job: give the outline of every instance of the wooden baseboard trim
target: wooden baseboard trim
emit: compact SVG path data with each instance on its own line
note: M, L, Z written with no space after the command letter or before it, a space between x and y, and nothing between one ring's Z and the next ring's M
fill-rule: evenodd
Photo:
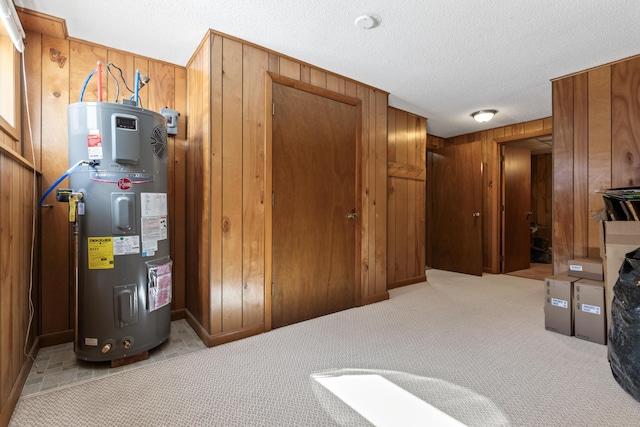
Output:
M394 289L396 288L426 281L426 276L418 276L420 277L416 277L407 279L400 281L389 283L387 286L388 289Z
M39 348L41 348L56 345L75 341L74 340L74 329L69 329L69 330L52 333L40 335L39 337Z
M171 312L171 321L175 321L177 320L184 319L186 316L184 307L183 309L173 310Z
M40 347L40 342L37 336L27 356L24 360L17 378L12 387L5 405L4 406L0 415L0 426L8 426L13 412L20 396Z
M362 306L387 300L389 299L389 295L388 291L383 293L372 296L366 297L361 299L361 303L360 306Z
M228 332L218 334L210 335L188 310L185 310L185 317L187 321L199 337L207 347L211 347L230 342L245 338L265 332L265 327L264 322L250 327Z

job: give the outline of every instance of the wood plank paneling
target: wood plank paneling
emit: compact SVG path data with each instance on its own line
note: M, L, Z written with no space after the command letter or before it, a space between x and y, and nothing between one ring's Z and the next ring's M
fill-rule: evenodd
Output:
M611 188L612 184L612 164L615 158L612 142L612 79L610 66L588 72L586 76L588 83L587 89L588 95L584 95L584 75L575 75L574 80L574 101L576 110L581 109L582 115L574 114L574 134L588 139L588 157L574 158L574 167L587 168L587 184L574 180L575 200L585 200L579 206L576 202L575 211L581 210L583 216L581 228L586 221L587 229L587 236L578 239L578 230L576 221L576 233L574 237L574 251L592 257L600 257L599 240L600 231L599 224L591 218L603 208L602 196L595 191ZM588 113L584 113L584 97L588 98ZM626 157L619 158L615 163L626 161ZM579 178L584 180L584 175ZM585 135L585 127L588 133Z
M376 182L376 188L374 204L375 214L375 229L376 235L374 243L375 255L375 285L366 296L377 295L384 295L387 290L386 274L387 264L387 239L386 234L387 212L386 202L387 200L387 179L386 175L387 161L387 119L388 95L380 91L374 91L375 95L375 114L376 118L374 155L375 155L374 171Z
M264 288L265 266L265 199L270 201L270 196L265 195L265 139L265 113L264 73L268 70L268 53L251 46L243 46L243 53L243 201L243 223L244 227L243 240L243 310L242 327L264 323Z
M640 115L640 100L638 96L640 92L640 58L635 58L628 61L617 63L612 66L612 80L611 97L613 113L610 119L613 141L611 153L611 160L616 167L612 169L612 187L619 187L636 186L640 185L640 147L636 141L640 141L640 123L638 119ZM603 92L602 96L603 102L607 102ZM592 114L597 114L598 110L594 108ZM601 113L604 121L604 115L608 110ZM603 69L608 71L611 67L607 67ZM606 91L606 86L601 90Z
M37 331L33 328L27 338L29 314L32 227L35 213L34 192L34 174L32 166L18 153L5 151L6 145L4 141L0 147L0 411L0 424L7 424L20 394L20 389L26 378L26 373L21 371L24 364L29 363L23 352L25 348L30 349ZM4 133L0 132L0 140L4 140Z
M404 179L395 181L396 203L396 246L395 250L396 254L396 262L394 267L395 273L395 281L403 280L407 278L407 248L408 232L407 234L408 208L408 197L409 199L408 186L409 180ZM409 162L408 153L409 137L408 139L408 114L399 110L395 110L396 124L396 162L406 164Z
M43 192L68 170L67 123L66 107L70 102L70 56L69 41L42 36L42 92L41 96L42 108L42 141L36 142L41 146L42 160L42 186ZM63 331L73 328L71 283L70 264L69 227L67 213L63 205L56 205L55 195L50 195L43 203L53 206L41 210L42 228L41 258L42 298L47 304L42 304L41 333L45 334ZM77 86L81 87L87 74L87 70L82 70L83 76L77 80ZM78 88L73 103L78 100L80 90ZM68 180L64 180L60 185L68 187Z
M539 225L535 237L547 239L551 245L552 237L551 233L552 227L552 176L553 172L552 165L552 154L532 155L532 195L531 206L534 214L531 220Z
M201 211L187 214L194 227L211 223L212 227L208 235L192 231L188 233L187 250L195 244L209 252L208 266L201 263L187 277L188 306L208 310L211 316L210 323L200 323L202 315L192 314L200 335L210 345L237 339L270 328L270 278L270 247L266 247L271 227L269 213L265 206L269 199L269 153L265 151L266 132L270 132L269 121L264 119L271 106L264 106L270 91L264 87L265 71L362 100L361 122L358 129L361 145L358 149L362 192L356 197L361 200L359 250L361 268L356 275L363 304L387 298L387 211L386 153L387 136L387 94L257 46L216 32L211 32L211 37L204 40L199 49L211 50L211 73L202 80L190 77L205 67L199 54L194 55L187 67L189 79L189 111L201 102L200 95L211 99L211 110L207 118L211 131L210 135L198 128L203 124L195 118L191 118L189 145L196 143L211 147L211 152L198 151L198 157L211 157L211 164L204 164L196 174L210 181L211 187L199 186L196 191L187 193L187 210L192 211L198 204L192 198L206 197L211 208L206 214ZM196 164L199 160L193 157L189 148L188 158ZM211 291L208 295L202 287L206 287ZM210 89L203 87L208 81Z
M122 73L114 67L110 67L113 76L109 75L106 82L107 93L105 101L110 102L116 102L121 103L123 99L129 99L133 94L128 89L135 90L134 81L134 75L135 73L133 56L127 54L123 52L111 50L107 52L108 61L120 69ZM105 73L108 73L105 66Z
M27 39L28 48L25 49L24 56L25 68L27 75L31 77L27 81L27 95L29 109L23 124L25 131L23 133L25 137L24 150L25 157L31 161L37 170L41 170L41 131L42 111L41 104L42 82L42 36L38 33L28 32Z
M201 91L203 105L208 105L202 118L203 134L200 142L204 148L203 157L205 164L202 177L203 183L202 192L199 196L206 201L205 207L209 212L203 213L203 217L208 217L207 234L198 245L208 256L199 267L201 271L208 272L205 276L207 280L201 280L200 285L204 287L203 293L206 297L200 304L208 319L209 331L221 333L223 329L222 311L223 295L223 258L222 254L223 194L223 78L224 73L223 64L223 38L212 34L210 53L205 56L201 65L207 69L195 91ZM196 228L202 219L198 216L195 220ZM207 61L211 63L209 68Z
M573 157L561 150L559 158L554 150L554 272L567 270L569 256L599 256L599 226L590 217L604 208L602 198L596 191L614 187L638 186L640 179L639 167L640 145L640 125L637 118L640 114L640 102L637 95L640 90L640 58L635 57L592 69L553 81L554 126L554 146L557 138L562 142L570 136L575 143ZM566 211L564 193L556 194L556 186L560 186L561 191L571 188L574 200L574 214L569 218ZM572 181L566 176L569 165L573 167ZM582 146L584 140L588 141L586 149ZM573 229L573 234L566 232Z
M222 321L223 331L232 331L242 328L243 288L242 284L243 252L243 193L243 100L243 48L242 44L234 40L223 39L223 102L222 119L223 140L222 153L223 160L222 179L223 186L222 199L222 233L222 294L223 302Z
M362 184L361 223L361 239L362 255L360 275L361 279L361 295L369 295L370 291L370 285L374 279L370 276L371 266L374 266L374 261L370 259L369 248L370 244L370 215L371 207L370 202L371 198L370 165L370 126L371 118L369 113L371 92L361 85L358 85L356 90L357 96L362 102L363 108L362 123L361 146L361 180Z
M15 378L11 368L11 360L14 347L12 342L13 324L17 319L12 310L12 298L15 286L12 267L14 250L12 235L14 227L12 213L12 188L14 184L13 164L8 157L0 154L0 277L0 349L0 376L3 380L0 386L0 403L8 400L9 394Z
M149 61L149 75L153 76L153 80L150 80L139 92L147 92L149 100L145 108L159 113L162 108L175 109L175 67L171 66L167 64Z
M563 267L568 265L568 260L573 257L574 197L573 187L574 183L573 158L574 150L573 146L574 140L573 129L569 124L573 123L574 111L573 106L574 86L572 78L553 82L553 126L554 130L553 141L553 168L554 172L553 191L554 220L553 224L554 236L552 245L554 262L553 267L554 272L563 271Z
M205 131L204 126L207 120L202 111L202 99L206 94L202 94L202 82L204 73L202 57L209 51L204 48L191 58L190 69L187 75L187 93L189 116L189 125L187 131L188 146L186 179L190 186L190 191L194 196L186 198L186 230L187 242L191 243L186 245L187 281L197 284L187 288L186 297L186 308L196 322L202 325L208 325L209 318L203 318L204 305L209 303L208 287L201 281L204 274L208 280L207 270L202 268L201 242L208 236L208 221L203 222L199 229L196 225L196 219L205 218L210 208L202 209L201 205L205 196L203 188L207 181L203 175L203 135ZM202 179L196 179L197 175Z
M396 260L396 213L397 209L396 204L395 184L398 176L390 172L390 176L387 181L387 243L388 247L387 252L387 259L389 267L395 266ZM395 162L396 142L396 118L395 111L389 108L387 118L388 122L387 129L388 134L387 138L388 142L387 146L388 158L389 164L395 164L402 165L402 163ZM391 283L395 282L395 268L391 268L387 268L387 283Z
M91 72L97 69L97 62L99 61L103 64L102 81L102 100L106 102L107 90L107 74L105 65L107 62L107 49L76 41L71 41L69 44L70 48L69 57L74 59L68 61L69 79L69 103L79 102L82 92L83 84ZM98 76L97 73L91 77L83 95L82 101L87 102L94 102L98 100Z
M130 85L131 89L135 91L135 85L138 84L135 80L135 71L138 70L141 77L145 76L149 77L149 65L150 61L146 58L138 57L134 57L134 74L131 76L130 81L128 76L124 76L133 84ZM149 108L149 90L138 90L138 105L144 108Z
M327 73L324 72L320 70L311 67L310 72L310 83L311 85L323 88L327 88Z
M176 90L175 95L175 108L181 113L178 122L178 134L174 137L170 138L172 155L169 177L172 183L172 212L170 228L171 232L172 258L174 262L173 267L173 291L172 310L186 308L186 241L184 224L186 224L186 193L191 188L187 186L186 175L186 127L187 105L187 93L183 90ZM187 87L187 74L185 68L175 68L175 86L183 89Z
M416 250L417 275L420 277L424 276L426 265L426 176L425 181L421 180L416 187L416 218L415 225L416 229L415 233L417 237L415 252ZM426 170L427 129L427 120L420 118L419 123L420 128L417 133L416 163L420 165L424 165Z
M424 280L425 259L426 171L426 119L388 106L388 151L387 174L388 199L387 210L388 214L387 251L389 266L387 273L389 287L392 288L418 282Z
M416 220L415 216L416 208L416 181L409 179L407 183L406 219L407 228L406 231L406 277L417 277L415 261L416 251L416 239L415 226ZM407 117L407 163L415 163L416 157L416 123L419 119L415 116L409 114Z
M301 68L301 64L293 60L284 57L280 57L280 72L279 70L280 75L297 80L300 80L301 73L300 68Z
M573 252L575 258L580 258L588 257L588 225L589 227L588 205L589 201L587 197L589 184L588 173L589 169L587 166L590 153L587 124L588 118L587 75L576 76L574 80L574 122L584 123L584 126L575 129L573 134L574 160L574 242Z

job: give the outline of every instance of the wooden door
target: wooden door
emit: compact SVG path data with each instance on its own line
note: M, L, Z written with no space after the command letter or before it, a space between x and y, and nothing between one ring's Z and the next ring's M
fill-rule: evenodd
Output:
M482 150L481 141L457 145L434 150L429 153L429 178L430 186L429 208L430 249L431 267L439 269L477 275L482 275L483 270L482 253L482 159Z
M274 108L272 138L273 180L272 327L279 327L355 306L355 229L359 222L356 218L347 218L356 208L356 108L350 105L273 82L272 93Z
M532 217L531 206L531 152L528 148L514 147L506 143L503 147L503 202L502 253L503 259L502 272L505 273L530 268L530 251L531 241L530 222Z

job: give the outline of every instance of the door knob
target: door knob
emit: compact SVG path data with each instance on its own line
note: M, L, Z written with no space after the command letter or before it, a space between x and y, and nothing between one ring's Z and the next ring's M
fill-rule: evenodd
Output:
M480 217L480 212L475 212L471 215L474 217Z
M349 214L347 214L346 218L351 219L355 219L358 215L354 208Z

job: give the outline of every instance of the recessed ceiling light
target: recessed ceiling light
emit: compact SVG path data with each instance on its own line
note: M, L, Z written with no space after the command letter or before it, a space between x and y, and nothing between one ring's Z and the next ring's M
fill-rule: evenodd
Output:
M470 115L478 122L486 122L492 119L497 112L497 110L481 110L473 113Z
M380 22L380 17L376 15L369 14L365 15L362 15L355 19L355 23L356 27L362 29L370 29L374 28L378 26Z

